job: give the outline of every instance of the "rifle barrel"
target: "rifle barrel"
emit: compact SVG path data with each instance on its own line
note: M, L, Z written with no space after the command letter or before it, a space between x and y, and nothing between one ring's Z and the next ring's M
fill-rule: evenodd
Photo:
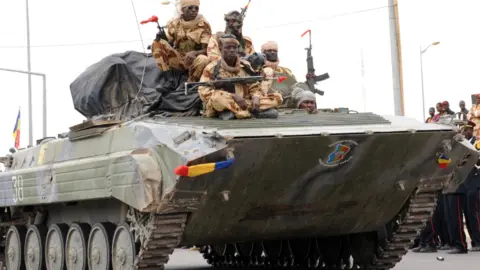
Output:
M244 83L250 82L254 82L259 81L265 79L269 79L262 76L248 76L246 77L236 77L217 80L201 82L185 82L185 95L187 95L189 86L194 86L191 88L194 88L198 86L208 85L212 85L215 83L223 83L221 82L237 84L235 83L246 82Z

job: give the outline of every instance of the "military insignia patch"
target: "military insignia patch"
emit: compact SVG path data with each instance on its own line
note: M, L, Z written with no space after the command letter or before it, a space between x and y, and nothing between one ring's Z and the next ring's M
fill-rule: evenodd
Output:
M343 160L346 154L350 151L350 147L347 146L342 144L338 144L336 147L336 148L328 157L327 164L331 164Z
M319 161L321 165L328 167L334 167L345 163L354 157L351 154L353 147L359 145L355 141L347 140L343 141L339 141L332 144L328 147L333 147L333 151L329 154L325 160L320 159Z

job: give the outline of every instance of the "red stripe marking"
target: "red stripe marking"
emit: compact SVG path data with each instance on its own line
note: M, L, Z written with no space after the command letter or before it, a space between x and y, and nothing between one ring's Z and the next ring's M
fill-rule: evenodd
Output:
M476 206L476 211L474 212L476 212L475 216L476 214L477 224L477 232L480 231L480 225L479 208L479 203L478 203L480 199L480 192L478 189L477 192L477 199L475 204Z
M437 242L434 236L435 234L435 228L433 222L433 217L430 217L430 222L432 230L432 234L433 242L436 243L437 243Z
M459 225L459 230L461 241L462 246L466 249L467 248L465 242L464 244L463 235L463 226L461 216L460 200L460 196L458 194L457 196L457 208L458 212L457 216Z

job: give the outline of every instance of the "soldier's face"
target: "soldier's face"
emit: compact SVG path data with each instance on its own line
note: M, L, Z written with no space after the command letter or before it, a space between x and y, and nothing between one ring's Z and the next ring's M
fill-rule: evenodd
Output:
M429 111L429 113L432 117L434 115L435 111L435 109L434 108L430 108Z
M464 128L463 132L461 133L466 137L464 138L471 139L473 136L473 129L471 128Z
M463 110L465 107L465 103L464 102L460 102L459 105L459 107Z
M187 21L193 20L197 17L199 10L199 6L188 6L183 8L182 7L183 17L186 22Z
M275 62L278 60L278 51L274 49L269 49L271 50L267 50L263 53L266 55L266 58L268 61Z
M232 18L227 20L227 27L237 32L240 32L242 28L243 24L243 22L239 19L234 19Z
M308 100L303 102L299 105L299 109L313 110L316 109L316 102L314 101Z
M226 60L232 60L237 58L238 56L238 44L234 42L226 42L222 44L222 57Z

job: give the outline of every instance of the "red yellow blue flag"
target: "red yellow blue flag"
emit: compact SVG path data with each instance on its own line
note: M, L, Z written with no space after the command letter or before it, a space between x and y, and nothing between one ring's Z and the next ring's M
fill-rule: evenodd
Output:
M192 166L188 166L182 165L177 167L174 171L176 175L190 177L194 177L213 172L218 170L223 169L230 167L233 163L235 159L230 159L230 160L218 162L201 164Z
M440 168L445 168L451 163L451 159L446 156L447 155L441 154L439 158L438 159L438 163Z
M19 109L16 121L13 132L13 135L15 144L15 148L18 149L20 145L20 122L21 114L20 107Z

